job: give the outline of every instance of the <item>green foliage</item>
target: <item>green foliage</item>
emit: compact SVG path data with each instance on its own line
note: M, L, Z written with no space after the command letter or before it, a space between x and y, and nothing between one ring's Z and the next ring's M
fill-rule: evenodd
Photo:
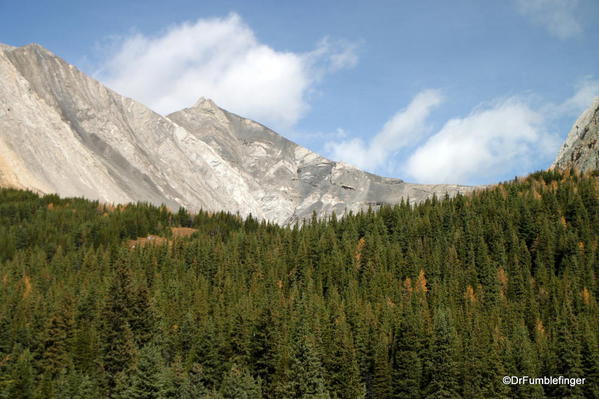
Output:
M114 207L80 199L62 199L54 195L40 197L30 192L0 189L0 398L314 398L348 399L423 398L577 398L598 396L599 366L599 281L599 186L597 177L551 171L538 173L464 197L432 199L416 206L403 203L323 221L315 220L287 228L223 213L190 215L185 209L173 214L165 208L142 204ZM500 379L505 375L586 377L585 386L505 386ZM130 241L151 234L163 236L166 240L152 245L131 245ZM174 237L170 227L192 227L198 231L188 238Z
M128 386L125 391L128 398L135 399L158 399L164 397L162 392L168 392L170 387L164 387L160 378L163 365L163 361L158 348L150 343L142 348L139 355L139 359L129 378Z
M396 329L394 339L392 351L393 375L393 398L421 398L421 393L423 367L422 354L422 337L418 330L419 324L412 313L408 313L403 316Z
M458 380L458 372L456 342L455 332L452 320L447 310L441 309L436 312L434 322L434 339L430 349L428 369L431 377L426 392L426 398L434 399L441 398L460 398L460 384Z
M258 399L262 398L261 388L261 384L252 377L247 369L240 368L236 365L233 365L229 372L226 374L222 383L221 390L222 396L226 399Z
M34 398L35 382L35 375L33 367L33 358L28 349L21 351L19 347L16 347L12 354L4 358L2 364L2 375L0 378L0 398Z
M298 329L297 335L294 337L293 356L291 360L291 378L290 385L291 389L289 392L291 398L329 399L329 395L325 385L323 370L320 358L317 349L314 338L303 326Z

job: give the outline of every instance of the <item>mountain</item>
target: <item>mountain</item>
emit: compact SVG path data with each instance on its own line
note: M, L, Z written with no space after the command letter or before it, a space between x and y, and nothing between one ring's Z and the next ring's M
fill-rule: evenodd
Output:
M286 224L309 217L314 211L319 216L399 202L404 198L419 202L435 194L439 196L468 192L475 188L456 185L418 185L370 174L344 163L331 161L292 142L256 122L230 113L216 106L211 100L201 99L194 106L164 117L131 99L121 96L36 43L21 47L0 45L0 185L68 196L80 196L105 202L122 203L141 201L166 205L174 209L183 206L191 210L228 211Z
M290 222L310 216L314 210L318 214L329 214L333 211L341 215L347 210L355 211L369 207L377 207L384 203L398 203L403 198L409 198L414 202L419 202L436 194L441 195L469 191L473 188L456 185L419 185L406 183L401 180L382 177L362 171L346 163L331 161L288 140L257 122L230 113L216 106L213 101L201 98L193 107L170 114L168 118L186 129L193 135L206 143L243 176L245 181L256 188L252 191L267 219Z
M250 202L243 180L206 144L191 137L187 131L135 101L118 95L38 45L29 45L24 47L1 52L0 57L0 73L3 77L0 86L0 178L2 184L71 196L81 196L108 202L124 203L134 201L147 201L172 207L185 206L193 208L237 210L244 215L255 209L255 204ZM241 194L235 196L232 187ZM192 152L202 156L191 157Z
M592 104L577 120L570 131L566 140L562 146L552 166L556 168L563 169L574 167L583 172L588 171L599 170L599 97L597 97Z

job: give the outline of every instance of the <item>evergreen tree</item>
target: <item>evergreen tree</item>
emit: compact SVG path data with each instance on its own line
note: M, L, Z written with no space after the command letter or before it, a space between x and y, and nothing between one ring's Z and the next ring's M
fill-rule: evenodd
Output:
M201 378L201 385L209 390L217 388L221 379L223 366L218 346L216 345L216 333L212 323L208 323L203 325L192 349L190 355L190 359L196 366L196 374L197 378Z
M309 334L305 326L300 326L295 336L294 349L293 356L291 360L291 379L290 383L291 393L290 397L294 398L317 399L329 399L329 394L326 388L321 362L318 355L314 337Z
M15 358L14 364L11 368L10 372L5 378L1 379L0 392L1 398L24 398L22 399L34 398L35 384L35 376L33 368L33 358L28 349L21 351L16 347L13 355Z
M97 326L98 316L96 312L96 300L97 294L92 287L79 304L76 312L72 343L72 357L75 368L86 373L96 373L99 369L97 360L99 353L98 347L99 339Z
M557 340L555 348L558 361L557 368L557 375L562 375L571 378L579 378L583 377L581 347L574 318L569 307L565 303L564 309L558 322L557 331ZM582 389L580 385L573 387L565 385L558 385L552 389L553 393L563 398L574 399L583 398Z
M460 398L460 385L458 381L458 373L456 361L456 351L455 332L451 318L447 310L443 309L438 309L435 315L434 322L434 339L430 357L431 361L430 368L431 381L426 391L426 399L455 398Z
M599 398L599 346L597 342L597 338L592 327L591 327L587 321L583 326L582 333L582 362L583 374L586 378L586 382L583 388L584 396L588 398Z
M253 377L249 373L247 369L240 368L236 365L233 365L229 371L225 376L220 391L225 399L262 399L261 384L255 381Z
M152 344L148 344L140 350L139 359L137 365L132 371L126 393L130 399L158 399L162 397L161 377L163 361L160 355L158 348Z
M119 374L127 371L132 365L137 352L134 336L129 325L130 313L130 286L131 282L130 277L130 272L124 266L119 266L112 282L107 300L102 313L103 321L101 330L102 348L102 363L107 376L109 393L116 387L116 378Z
M528 332L524 325L520 325L516 330L513 339L513 355L515 366L515 370L514 375L525 376L530 376L532 377L541 375L536 353L532 345L528 336ZM537 385L525 384L523 385L514 387L519 398L544 398L544 393L542 385Z
M392 359L393 377L392 381L393 393L393 398L412 398L417 399L421 397L422 374L421 347L421 340L417 328L418 324L411 313L404 314L395 332L392 350Z
M332 328L333 330L327 345L327 350L323 361L328 379L328 385L331 396L342 398L363 398L365 395L365 387L361 380L359 368L355 349L352 340L350 332L343 315L339 315L333 322Z
M54 314L49 320L47 330L46 337L44 341L42 359L44 373L54 377L69 366L70 360L69 353L72 336L72 331L74 322L71 317L63 311Z
M376 398L387 399L392 397L392 371L389 359L389 354L388 345L384 337L381 336L375 344L373 351L372 376L372 385L367 397L370 398Z
M202 374L203 373L201 365L197 363L193 363L191 367L186 378L182 382L179 388L179 395L181 399L187 399L202 398L208 394L208 390L204 385L204 378Z
M250 343L250 352L251 360L250 364L252 367L253 374L262 380L266 386L270 385L271 379L275 371L275 347L277 338L275 335L278 327L273 316L270 306L262 311L253 329L252 336Z

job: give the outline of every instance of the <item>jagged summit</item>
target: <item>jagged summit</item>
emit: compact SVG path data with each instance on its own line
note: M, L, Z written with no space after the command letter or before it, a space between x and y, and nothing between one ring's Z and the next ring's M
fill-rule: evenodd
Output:
M200 97L196 103L194 104L192 108L193 108L214 109L219 108L214 102L211 98Z
M288 140L259 123L228 112L206 98L200 98L195 105L164 117L133 100L115 93L38 44L32 44L17 48L3 45L0 58L0 185L32 189L40 192L83 197L118 203L144 201L195 210L229 211L286 224L309 217L314 212L321 216L334 212L340 214L386 203L396 203L408 196L413 203L432 196L471 191L471 187L452 185L416 185L367 173L345 164L329 160Z
M573 167L583 172L595 170L599 170L599 97L597 97L590 106L575 122L560 150L552 167L563 169Z

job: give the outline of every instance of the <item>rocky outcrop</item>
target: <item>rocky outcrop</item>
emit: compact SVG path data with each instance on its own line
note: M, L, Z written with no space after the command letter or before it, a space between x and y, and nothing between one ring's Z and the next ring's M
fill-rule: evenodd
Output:
M572 168L573 167L583 172L590 171L599 170L599 97L594 100L590 107L580 116L571 129L554 162L552 167L562 169Z
M264 126L251 120L237 116L218 107L211 100L202 98L193 107L168 115L170 119L190 132L193 136L207 144L240 173L252 188L251 193L267 219L287 223L310 217L313 211L322 216L334 212L339 215L349 211L357 211L371 206L375 208L385 203L393 204L408 198L413 202L419 202L435 194L452 196L459 192L471 191L470 187L454 185L419 185L406 183L398 179L385 178L364 172L345 163L331 161L288 140Z
M123 203L134 201L146 201L175 208L183 206L192 210L229 211L285 224L308 217L314 212L321 217L334 211L339 214L385 203L396 203L405 197L416 203L432 196L471 191L471 187L452 185L416 185L367 173L346 164L328 160L286 139L264 126L221 109L210 100L202 99L194 106L164 117L133 100L117 94L42 47L32 44L21 48L0 45L0 185L31 189L44 193L57 193L64 196L81 196L106 202Z

